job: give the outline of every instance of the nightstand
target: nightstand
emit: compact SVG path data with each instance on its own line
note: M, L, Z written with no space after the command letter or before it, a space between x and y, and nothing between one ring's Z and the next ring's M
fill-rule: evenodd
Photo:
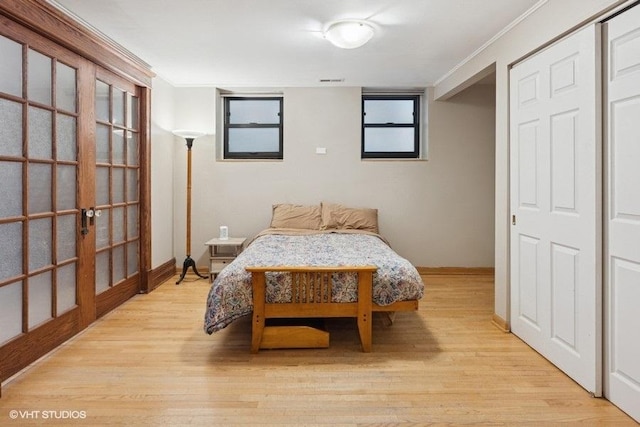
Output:
M237 238L232 238L224 239L214 238L206 242L205 245L209 246L209 256L210 260L209 269L209 279L212 283L217 274L228 264L236 258L243 251L247 238L245 237L241 237Z

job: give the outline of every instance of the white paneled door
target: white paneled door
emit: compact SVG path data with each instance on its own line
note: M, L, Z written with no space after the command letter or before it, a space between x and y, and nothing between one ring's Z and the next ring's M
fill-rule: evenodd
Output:
M512 219L511 238L511 330L595 396L601 394L602 361L601 310L601 246L601 193L600 82L600 26L591 25L513 66L510 76L510 197Z
M605 24L606 44L605 56L606 62L605 113L607 153L606 196L606 237L605 264L606 290L605 294L606 350L605 393L607 398L640 422L640 212L640 7L637 6L611 19Z

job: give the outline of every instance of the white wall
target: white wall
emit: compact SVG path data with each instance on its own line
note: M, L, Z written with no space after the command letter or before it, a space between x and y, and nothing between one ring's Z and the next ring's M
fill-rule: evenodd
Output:
M633 2L620 0L548 0L524 20L437 84L435 88L435 98L444 100L475 79L477 74L494 65L496 70L495 163L496 172L495 189L496 198L495 213L495 313L503 319L509 320L509 233L510 221L509 217L508 116L508 69L510 65L542 46L588 22L592 21L614 7Z
M215 161L215 135L210 135L196 139L193 149L192 222L191 254L199 266L207 267L205 241L216 236L220 225L227 225L231 236L252 236L269 225L272 204L284 202L314 204L324 200L354 206L379 208L380 229L397 251L418 266L493 266L494 168L494 87L484 85L471 88L446 102L434 102L429 107L429 161L360 161L361 88L285 88L284 124L285 132L284 161ZM176 126L209 131L215 128L215 90L211 88L174 88ZM174 253L180 265L185 256L186 150L183 141L174 144ZM326 147L327 155L315 155L315 147ZM152 215L163 215L167 208L163 207Z
M173 186L174 136L170 133L174 125L174 88L160 78L154 78L151 101L151 198L152 268L156 268L171 259L174 255L173 210L174 199L172 190Z

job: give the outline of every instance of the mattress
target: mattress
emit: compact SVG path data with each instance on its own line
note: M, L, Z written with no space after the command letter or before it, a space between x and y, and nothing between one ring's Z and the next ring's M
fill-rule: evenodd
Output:
M374 265L379 269L374 273L372 299L375 304L386 306L399 301L416 300L423 297L424 285L415 267L407 260L396 253L380 235L359 231L350 232L343 230L339 232L316 231L310 232L292 232L284 230L270 229L258 235L238 257L221 271L213 282L207 298L204 325L204 330L210 334L226 327L235 320L252 312L252 295L251 274L244 269L248 266L355 266ZM285 303L291 301L291 290L286 273L267 273L266 293L267 303ZM357 300L357 277L353 274L342 273L332 276L334 289L332 302L353 302Z

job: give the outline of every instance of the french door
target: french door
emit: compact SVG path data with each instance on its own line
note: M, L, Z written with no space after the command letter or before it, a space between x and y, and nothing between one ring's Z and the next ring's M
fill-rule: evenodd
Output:
M89 209L90 217L87 222L95 226L95 275L96 310L98 318L140 291L140 193L139 176L140 166L139 143L139 98L134 85L99 68L95 82L95 144L91 148L95 148L89 169L94 171L95 195Z
M511 319L512 331L594 395L601 394L601 193L601 144L599 136L599 26L592 25L560 41L514 66L510 75L510 174L512 223L511 234Z
M139 98L136 86L26 29L0 16L0 204L0 382L86 327L93 321L140 290L140 207Z

